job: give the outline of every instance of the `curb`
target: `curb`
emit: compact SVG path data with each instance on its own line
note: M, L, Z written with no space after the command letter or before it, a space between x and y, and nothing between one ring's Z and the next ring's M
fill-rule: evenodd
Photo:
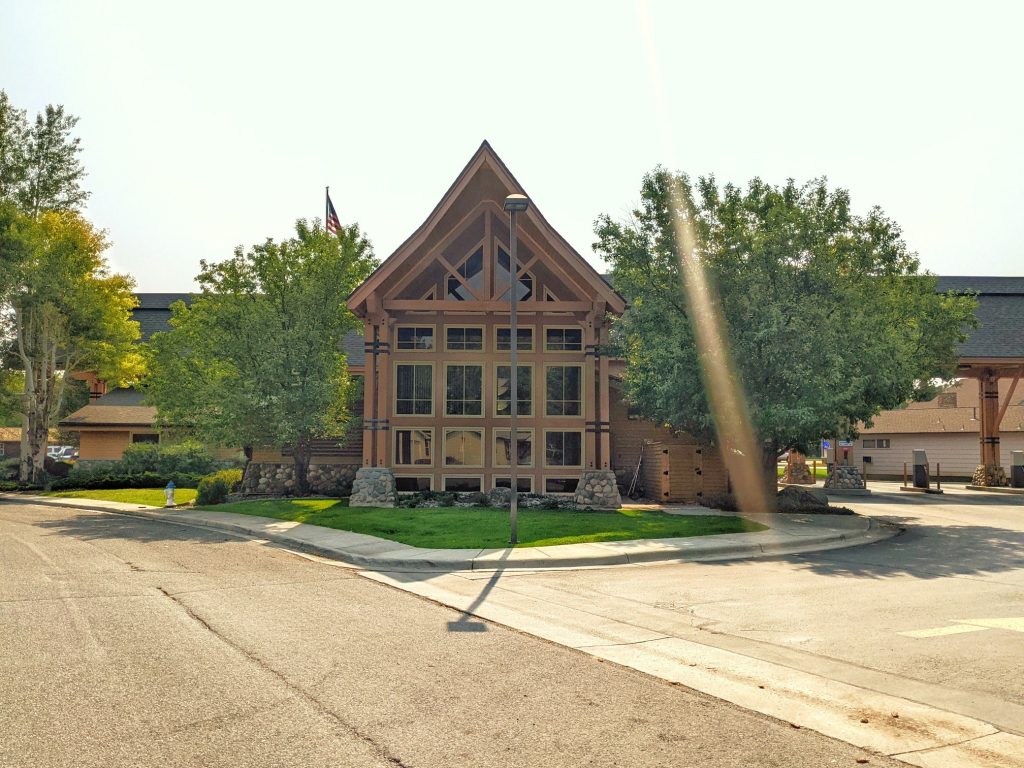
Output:
M321 545L299 536L304 528L316 531L332 530L299 523L286 534L259 527L287 522L271 518L236 515L250 523L199 519L159 508L124 504L116 507L76 502L84 500L0 494L0 503L17 503L116 514L184 526L234 534L250 539L270 541L300 551L338 561L360 568L377 571L476 571L565 569L705 561L804 553L855 546L876 542L898 535L901 529L866 518L867 526L861 531L830 530L826 533L791 536L792 541L752 542L723 541L717 536L689 537L685 539L658 539L555 546L541 548L465 550L476 554L465 557L444 556L452 550L436 550L414 547L366 535L366 540L394 547L380 555L362 554L343 547ZM595 551L557 552L563 547L582 547ZM612 552L616 545L636 551Z

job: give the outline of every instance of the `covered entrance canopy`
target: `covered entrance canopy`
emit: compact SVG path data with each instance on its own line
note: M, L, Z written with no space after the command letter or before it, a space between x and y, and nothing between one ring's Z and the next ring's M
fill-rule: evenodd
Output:
M974 277L948 276L938 278L938 290L942 292L977 293L978 305L976 312L979 325L959 348L958 377L979 379L979 467L974 483L981 485L1006 485L1006 476L1001 464L1000 447L1000 426L1008 406L1013 400L1024 371L1024 277ZM1008 386L1005 397L1000 398L1000 379L1008 379Z

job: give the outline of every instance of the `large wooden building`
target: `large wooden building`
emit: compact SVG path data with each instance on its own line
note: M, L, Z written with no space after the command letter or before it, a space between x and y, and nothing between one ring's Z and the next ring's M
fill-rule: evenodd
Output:
M534 204L518 217L518 274L510 274L510 223L502 204L507 196L524 190L485 141L426 220L349 298L349 308L365 322L363 467L391 468L399 490L485 491L510 485L509 472L513 454L518 460L519 490L543 493L572 493L584 471L614 471L623 479L636 470L641 445L649 442L644 476L649 494L665 500L695 500L708 486L724 491L726 479L716 452L656 426L630 418L614 383L615 362L606 353L610 318L624 312L625 301L548 222ZM518 346L518 446L513 450L509 427L512 342ZM514 341L509 331L511 292L517 295L518 330Z

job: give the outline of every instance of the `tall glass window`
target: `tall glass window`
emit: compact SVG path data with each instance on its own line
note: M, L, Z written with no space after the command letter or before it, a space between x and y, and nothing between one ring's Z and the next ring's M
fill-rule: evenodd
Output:
M582 367L578 365L569 365L565 366L546 366L546 397L545 401L546 415L553 416L580 416L582 412Z
M478 416L482 415L482 393L483 367L479 365L447 365L446 370L446 415L453 415L460 416L467 415Z
M444 465L449 466L467 466L478 467L483 465L484 446L482 429L446 429L445 434L445 456Z
M400 415L429 415L433 414L432 366L421 364L396 364L396 389L395 412Z
M498 365L496 372L496 392L495 413L499 416L509 416L511 412L511 391L510 382L511 366L505 365ZM518 378L517 395L517 415L532 416L532 366L517 365Z
M432 461L432 429L396 429L395 434L395 452L394 463L399 466L416 465L430 465Z
M582 466L582 433L578 431L545 431L545 464L549 467L575 467Z

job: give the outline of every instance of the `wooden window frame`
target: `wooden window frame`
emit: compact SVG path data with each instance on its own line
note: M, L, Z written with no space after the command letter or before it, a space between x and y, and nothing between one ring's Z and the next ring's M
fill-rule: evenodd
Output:
M534 478L531 474L524 476L517 476L517 484L525 482L529 482L529 489L526 491L518 491L521 493L533 493L534 489ZM492 488L498 488L497 481L500 480L504 480L508 481L509 485L508 487L511 488L511 475L494 475L492 477L491 484Z
M429 490L434 491L434 478L433 474L426 474L420 473L416 474L402 473L396 473L395 476L396 480L403 478L421 479L424 478L429 480ZM415 493L418 491L403 491L399 490L398 493ZM401 465L405 467L410 465Z
M528 368L530 369L531 413L525 414L518 408L517 417L531 419L536 417L537 409L537 392L535 372L535 365L531 362L517 362L517 368ZM493 371L493 383L494 389L492 393L492 412L495 418L506 419L511 417L511 407L509 399L509 412L500 414L498 409L499 403L497 390L499 375L499 367L511 367L510 362L494 362Z
M491 429L492 435L492 448L491 467L496 468L504 468L512 466L510 465L501 465L496 461L499 455L498 444L498 440L500 433L512 432L509 427L495 427ZM529 464L517 465L520 468L533 469L536 467L537 445L535 432L535 428L529 428L517 427L517 432L521 435L528 432L531 443L531 460Z
M424 353L432 353L438 350L437 328L436 324L426 323L421 324L415 323L403 323L395 326L395 351L401 352ZM431 329L433 342L433 346L430 349L418 347L399 347L399 331L405 329L424 329L426 328Z
M581 419L585 418L587 397L585 367L583 363L571 362L557 362L553 363L544 363L543 368L543 380L542 384L543 392L542 405L543 403L542 418L554 418ZM579 415L550 414L548 410L547 371L554 367L566 368L573 367L580 369L580 411ZM576 402L575 400L570 401L561 400L557 402Z
M586 443L584 430L576 428L545 428L543 431L543 444L542 448L544 453L543 464L543 469L577 469L582 470L586 463ZM559 464L553 465L548 463L546 447L547 437L549 433L575 433L580 435L580 464Z
M482 493L484 486L484 475L460 474L451 474L449 475L442 475L441 484L442 491L447 492L460 493L464 492L473 493L475 492ZM467 480L479 480L479 486L477 491L447 491L446 482L448 479Z
M543 332L543 351L547 353L562 354L560 353L578 354L582 355L585 351L585 338L584 329L579 325L543 325L542 334ZM568 349L549 349L548 344L547 335L549 330L571 330L580 332L580 350Z
M542 479L543 485L543 493L547 495L552 495L567 496L575 494L576 490L578 490L578 484L581 477L573 477L564 474L560 475L543 475ZM577 483L577 488L572 491L547 491L547 482L550 480L575 480Z
M435 431L433 427L424 427L404 425L393 426L391 430L392 436L392 453L392 467L434 467L437 444L434 436ZM430 433L431 447L430 464L410 464L398 463L397 456L398 433L403 431L417 431Z
M481 419L485 417L488 391L486 373L487 365L470 361L444 362L444 383L443 412L445 419ZM447 384L448 370L452 367L477 367L481 369L481 391L480 414L448 414L448 389Z
M393 363L392 403L394 415L400 418L425 418L434 416L436 396L437 392L435 363L431 361L395 360ZM431 394L429 400L431 410L427 413L400 413L398 409L399 397L398 399L399 366L422 366L430 368Z
M536 328L533 326L518 326L519 331L530 330L530 344L529 348L519 348L518 351L530 353L534 352L536 348ZM496 325L494 328L494 352L510 352L512 349L502 349L499 344L498 335L499 330L504 330L511 331L511 325Z
M443 438L442 449L444 452L444 458L438 464L439 467L444 469L459 468L482 469L487 466L487 451L486 428L482 427L467 425L468 426L443 427ZM474 431L480 433L481 458L479 464L447 464L447 438L450 432L455 432Z
M461 352L478 353L487 352L486 339L487 335L485 326L481 324L444 324L444 348L446 352L450 352L457 353ZM448 346L448 331L451 329L479 329L481 332L481 349L453 349Z

